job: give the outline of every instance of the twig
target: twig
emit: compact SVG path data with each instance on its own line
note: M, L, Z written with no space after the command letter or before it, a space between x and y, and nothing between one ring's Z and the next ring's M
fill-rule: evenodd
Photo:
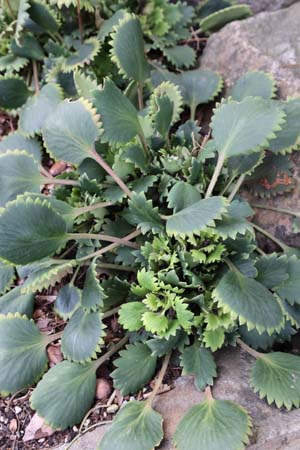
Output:
M128 246L132 248L137 249L140 247L134 243L131 242L124 238L118 238L114 236L105 235L105 234L84 233L69 233L68 235L68 239L72 240L85 239L97 239L101 241L106 241L110 242L117 243L120 245L123 245Z
M81 9L80 0L77 0L77 12L78 24L80 36L81 45L83 42L83 25L81 13Z
M35 90L36 95L37 93L38 95L40 91L39 86L38 73L37 64L36 60L32 60L33 74Z
M106 318L110 317L115 314L119 311L120 307L119 306L114 308L113 309L108 311L104 313L103 314L102 319L106 319Z
M242 174L238 179L233 189L228 198L229 202L231 202L234 198L235 196L238 192L245 179L246 174Z
M158 392L163 381L166 371L167 370L171 355L172 352L170 352L165 356L161 370L157 379L155 383L155 385L152 392L147 401L148 406L152 406L154 399Z
M114 354L120 350L128 341L129 339L128 335L124 335L126 336L124 337L107 352L98 359L95 361L94 366L96 370Z
M219 176L222 170L225 159L225 157L223 154L219 154L217 163L212 177L210 182L206 193L205 198L209 198L212 194L215 186L217 182Z

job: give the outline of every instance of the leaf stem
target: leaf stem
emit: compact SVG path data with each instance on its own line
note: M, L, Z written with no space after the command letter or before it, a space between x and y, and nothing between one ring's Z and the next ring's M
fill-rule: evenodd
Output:
M275 243L284 251L286 251L288 247L288 246L284 244L281 240L278 239L270 233L259 226L251 222L250 222L254 229L256 230L267 237Z
M210 402L214 400L213 397L212 393L211 388L210 386L206 386L205 391L205 395L206 399Z
M37 64L36 60L32 60L33 74L35 90L35 94L39 94L40 90L39 88L38 71Z
M83 23L81 13L81 9L80 0L77 0L77 14L78 24L80 36L81 45L83 42Z
M236 175L232 175L228 182L222 191L220 195L223 196L229 188L236 177Z
M252 204L253 207L256 208L268 210L276 212L290 215L296 217L300 218L300 213L296 211L289 210L289 209L273 207L274 206L264 205Z
M146 404L150 407L152 406L154 399L157 394L162 383L166 372L168 367L172 352L168 352L165 357L158 377L155 383L155 385L152 392L151 393L150 397L147 399Z
M14 17L14 13L11 5L10 0L6 0L6 3L12 17Z
M84 233L70 233L68 234L68 238L69 240L86 239L96 239L110 242L117 243L120 245L125 245L136 249L140 248L137 245L127 240L122 238L118 238L114 236L105 235L105 234Z
M108 173L125 193L130 199L132 195L132 193L131 192L126 185L121 179L113 170L103 159L95 150L92 150L91 153L92 158Z
M110 317L118 312L120 308L120 306L114 308L113 309L108 311L104 313L103 312L102 319L106 319L106 318Z
M44 184L64 185L74 186L78 186L80 185L79 181L73 180L62 179L50 178L52 177L46 178L45 176L44 180Z
M245 179L246 174L242 174L238 179L232 191L228 197L229 202L231 202L232 201L239 190Z
M136 272L137 270L138 269L128 266L124 266L120 264L106 263L97 263L97 267L105 269L119 270L121 271L132 272Z
M143 132L140 132L138 135L140 139L144 153L147 159L149 156L149 152L145 136Z
M46 337L47 344L49 344L55 341L56 340L60 339L63 333L63 331L50 335L44 337Z
M124 243L115 242L103 248L83 257L79 259L78 258L78 262L82 262L95 257L98 257L107 252L112 250L120 245L124 245ZM141 234L141 230L136 230L125 237L121 239L127 242L133 239Z
M114 354L120 350L128 341L129 339L128 335L124 335L126 336L123 338L108 351L98 359L95 361L94 365L95 371Z
M76 217L82 214L96 210L102 208L110 206L114 204L113 202L98 202L100 203L96 203L82 207L75 208L75 211Z
M243 350L250 354L255 358L257 359L262 357L263 355L263 354L256 351L250 347L239 338L237 338L237 342Z
M137 85L138 101L139 106L139 110L142 110L144 108L143 99L143 86L141 82L138 82Z
M209 198L212 194L215 186L217 182L219 176L222 170L225 159L225 155L224 155L221 153L219 153L217 163L212 177L210 182L206 193L205 198Z

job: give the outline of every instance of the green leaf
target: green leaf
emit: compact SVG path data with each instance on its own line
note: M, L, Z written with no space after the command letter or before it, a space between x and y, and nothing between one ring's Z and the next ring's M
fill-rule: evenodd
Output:
M0 108L7 110L14 110L22 106L26 101L31 94L31 91L27 87L24 81L20 77L14 76L8 77L0 76Z
M240 101L244 100L248 96L256 97L260 97L266 100L273 98L275 94L276 89L275 80L271 75L264 72L258 71L251 71L240 77L229 92L229 95L236 101Z
M155 128L162 137L164 137L168 134L171 124L173 115L174 105L170 98L166 95L163 95L159 97L153 97L153 101L151 114L154 124Z
M16 40L12 40L11 45L11 50L13 54L17 56L26 58L37 61L42 61L45 57L44 52L38 40L33 36L29 34L25 34L18 42Z
M133 139L137 135L142 133L142 129L139 120L137 112L133 105L114 83L113 81L107 78L104 83L103 90L95 92L94 97L95 97L94 104L101 117L103 124L104 132L100 139L104 142L117 143L126 143Z
M19 43L20 36L26 22L29 18L28 10L30 6L28 1L26 0L20 0L19 3L17 21L16 27L15 36L17 43Z
M60 290L56 299L55 303L54 308L57 314L63 318L63 319L70 318L76 310L80 305L82 296L82 291L76 287L70 284L65 284Z
M7 291L14 280L15 276L15 270L13 266L8 264L6 264L1 261L0 262L0 294L2 294L6 292Z
M227 450L242 450L249 440L251 420L244 408L230 401L210 399L212 400L206 400L200 404L191 408L183 418L179 424L175 433L174 440L178 450L217 450L223 448Z
M150 99L150 115L154 115L157 109L156 101L166 96L167 96L173 105L172 115L170 121L170 125L175 123L179 118L182 111L182 97L180 92L178 88L175 84L168 81L165 81L160 84L154 89L153 94Z
M0 206L5 206L8 201L15 200L17 196L25 192L40 193L40 187L43 183L43 178L39 173L39 167L38 162L34 160L32 156L25 151L14 150L12 151L8 150L8 151L0 155Z
M117 415L112 425L102 440L97 450L152 450L159 445L163 438L162 420L162 416L155 411L145 402L131 401L124 406Z
M96 267L97 267L95 259L90 265L87 271L83 289L82 293L82 297L81 304L84 309L93 310L95 311L98 307L103 307L104 303L103 301L106 296L103 287L101 286L97 277Z
M189 339L186 333L182 330L178 330L175 336L171 336L167 339L163 338L154 338L146 341L146 345L148 345L152 352L152 356L162 357L168 353L172 350L176 348L182 351L185 345L189 344Z
M83 363L91 360L91 358L96 358L96 351L100 349L99 345L102 341L103 330L103 326L99 312L92 312L84 311L80 306L73 314L63 333L61 342L62 344L62 351L65 357L73 361Z
M65 72L70 72L77 68L82 67L87 64L90 64L96 56L100 50L101 46L99 40L95 37L91 37L85 40L82 44L80 44L76 50L76 52L72 54L65 59L62 64L62 70Z
M213 292L213 296L225 313L229 313L234 320L238 317L240 324L246 323L249 330L255 328L260 332L267 331L270 335L273 331L282 329L283 321L283 315L281 307L277 300L267 288L260 283L251 278L248 278L235 270L230 270L221 279Z
M182 181L177 181L174 185L169 192L167 197L168 201L168 207L173 209L175 213L184 209L197 202L201 200L201 196L199 192L196 187L186 182Z
M9 314L6 316L0 316L0 391L6 394L13 393L30 386L38 380L46 369L48 360L46 352L47 340L39 331L34 322L29 320L24 316Z
M213 132L214 141L219 153L223 158L248 154L252 152L258 152L262 147L266 148L269 140L276 137L274 133L280 130L280 126L283 122L284 114L271 103L259 98L248 97L239 103L233 101L227 102L223 102L215 111L211 125Z
M17 200L8 204L5 210L0 216L0 257L14 264L27 264L36 261L53 254L62 246L66 243L66 224L62 217L55 211L47 201L33 200L28 198L25 200Z
M299 408L300 402L300 358L297 356L279 352L273 352L275 353L263 354L256 360L251 373L251 386L254 390L254 391L259 393L261 399L266 397L268 403L270 404L274 402L278 408L285 407L289 410L294 406Z
M228 23L235 20L241 20L246 18L252 15L251 8L247 5L241 4L243 5L236 5L225 8L219 11L213 13L206 17L200 21L200 27L203 32L208 32L217 31Z
M34 139L24 137L20 132L16 131L11 133L3 138L0 143L0 152L3 153L7 150L23 150L32 155L36 161L41 162L41 149L40 145L38 141Z
M196 57L196 53L194 49L188 45L179 45L171 47L163 47L162 50L164 55L170 63L179 68L189 68L195 64Z
M122 305L119 311L119 323L126 329L130 331L136 331L143 327L142 316L146 309L145 305L141 302L130 302Z
M223 328L219 328L212 330L206 329L203 333L203 342L205 343L206 347L212 349L210 350L214 352L219 349L224 345L225 339L225 330Z
M143 315L142 317L142 321L146 331L147 331L153 334L157 334L159 335L164 334L167 330L169 326L169 322L167 317L162 313L158 313L150 311L146 311Z
M29 63L28 59L16 56L15 55L11 53L0 57L0 70L1 72L5 72L8 74L10 74L14 72L18 72L23 68Z
M181 356L181 365L183 369L182 375L195 375L195 385L199 390L203 390L208 385L213 385L213 378L217 376L216 365L214 359L210 350L200 346L199 342L195 342L192 346L185 348Z
M300 260L295 256L291 256L288 260L287 270L288 278L283 281L279 284L274 287L275 292L279 295L281 299L286 300L292 305L295 303L300 304L300 279L299 275L300 271Z
M215 96L219 94L223 86L223 82L221 76L216 72L208 70L198 69L183 72L177 76L177 81L183 97L184 104L190 107L192 117L194 117L196 109L198 105L207 103L212 100Z
M290 98L285 102L281 102L280 105L282 109L286 115L285 119L285 123L281 130L276 133L276 138L270 142L269 146L269 150L275 153L284 153L289 152L295 149L299 146L300 140L300 132L299 128L300 114L300 99L296 97L297 98Z
M30 0L30 7L28 11L31 19L37 24L44 29L53 33L57 32L59 28L59 23L56 17L55 11L51 9L47 3L40 1L34 0Z
M158 211L157 207L154 208L151 200L147 200L144 193L136 194L138 193L132 193L132 196L129 202L129 207L127 211L124 216L129 223L133 225L137 225L141 230L143 234L151 230L153 234L154 233L158 233L164 230L163 224Z
M76 260L62 261L57 260L53 259L48 259L43 262L39 262L32 265L33 267L29 269L29 277L28 274L24 275L28 277L21 287L22 294L27 294L42 290L54 285L59 282L67 275L73 272L73 267L77 264ZM19 275L23 278L22 274Z
M262 150L262 151L241 156L242 155L232 157L228 159L227 166L228 167L230 176L236 176L244 174L250 175L254 171L257 166L261 164L263 159L266 153Z
M229 238L235 239L238 234L245 235L249 231L251 232L253 229L251 224L246 218L255 214L251 208L248 203L239 201L240 200L235 200L231 202L221 220L217 220L215 224L215 229L214 231L224 239Z
M4 295L0 297L0 314L18 313L22 315L26 315L29 319L32 317L34 305L34 294L31 293L27 294L21 294L21 286L17 286Z
M231 6L231 0L205 0L203 4L202 2L200 6L199 4L197 8L198 17L202 19L203 18L208 16L213 13L225 8Z
M30 401L32 409L36 410L39 416L44 418L46 423L55 429L63 430L70 426L80 423L86 413L90 408L94 400L96 385L96 378L94 366L90 364L83 365L66 361L56 365L47 372L37 386L32 395Z
M121 391L122 395L133 394L137 393L143 386L151 380L154 375L156 367L157 359L156 357L152 355L151 351L146 344L137 342L138 343L127 345L125 350L120 351L120 358L114 361L114 365L117 367L111 375L114 381L114 386Z
M89 157L91 152L94 148L94 142L99 136L100 132L99 127L98 116L87 100L79 99L81 100L73 101L66 100L58 105L58 106L48 117L45 123L42 131L45 145L48 151L55 159L62 160L75 164L80 164L85 158Z
M36 95L28 99L26 103L21 110L19 120L19 129L26 135L33 135L36 133L40 133L47 118L59 104L63 97L62 91L60 87L52 83L49 83L42 87L41 91Z
M266 255L260 256L256 263L256 267L258 272L257 280L264 285L269 289L273 288L280 285L284 282L289 279L288 266L288 260L286 255L279 255L275 253Z
M94 91L98 88L98 84L96 79L92 78L89 76L78 70L76 70L73 75L74 77L74 81L78 95L92 102L93 102L94 98Z
M167 219L166 226L166 230L169 235L181 235L183 236L191 234L198 234L207 227L215 225L215 220L221 218L226 211L227 205L226 199L222 197L211 197L199 201L176 213Z
M109 19L105 20L101 23L101 26L98 34L98 38L102 41L111 33L116 25L118 25L119 21L124 18L127 13L128 12L124 9L118 9Z
M121 74L127 78L132 79L140 83L143 83L145 79L149 77L150 74L149 67L145 54L142 28L138 17L133 14L132 15L126 14L124 18L119 21L117 26L114 29L112 36L111 44L112 48L111 53L111 58L117 65Z

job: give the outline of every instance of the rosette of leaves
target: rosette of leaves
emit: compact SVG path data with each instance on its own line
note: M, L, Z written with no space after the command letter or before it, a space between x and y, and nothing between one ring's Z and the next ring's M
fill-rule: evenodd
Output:
M213 99L221 87L219 75L194 71L158 80L153 89L148 81L149 75L142 30L137 16L124 13L109 31L111 52L113 63L122 75L122 81L115 71L100 84L92 71L96 60L85 61L87 40L94 47L88 28L81 44L76 34L47 46L51 54L45 83L43 76L39 92L34 92L19 76L0 79L0 97L9 85L6 108L20 111L19 128L0 143L0 196L2 208L0 218L0 390L4 396L37 384L31 397L31 407L55 429L64 429L80 422L94 402L97 369L118 352L112 375L114 385L124 395L135 395L154 378L161 363L160 373L150 398L143 402L132 401L122 408L100 446L101 450L153 450L163 439L162 416L154 410L153 401L167 370L172 351L179 350L183 373L194 375L196 388L206 391L206 400L189 411L178 426L174 439L178 449L196 449L200 443L204 450L222 447L237 450L247 444L251 422L247 412L237 404L213 398L210 389L217 374L213 352L225 345L238 343L256 358L249 382L259 395L280 407L299 406L298 357L280 353L259 353L238 339L240 335L253 347L264 348L261 343L289 337L299 325L299 258L295 255L262 255L255 240L256 225L249 222L255 213L247 202L236 196L243 181L261 167L265 150L270 149L273 155L282 157L285 149L297 141L296 130L297 102L270 100L274 92L272 79L261 74L245 76L234 88L234 99L224 100L216 106L211 123L212 139L203 141L198 124L191 120L185 122L181 114L182 103L189 106L193 116L196 107ZM60 317L61 328L47 336L41 333L32 319L35 292L58 290L52 312ZM125 335L106 349L106 319L117 314ZM48 370L47 345L60 340L64 360ZM57 176L50 176L44 164L50 157L54 160L67 162L71 170ZM20 20L18 39L28 32ZM74 81L72 94L68 95L66 79ZM33 12L23 3L22 10L38 17L38 8ZM125 43L137 43L130 53ZM65 67L71 56L71 72ZM50 81L51 73L60 83ZM201 97L196 86L203 86ZM140 105L136 100L138 84ZM75 66L82 69L72 75ZM104 270L108 277L99 276ZM285 252L294 250L283 246Z

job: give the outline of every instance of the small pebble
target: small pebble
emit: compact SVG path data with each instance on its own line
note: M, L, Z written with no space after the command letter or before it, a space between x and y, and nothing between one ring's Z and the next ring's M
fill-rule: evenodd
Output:
M112 414L117 412L119 408L119 406L115 404L110 405L107 409L106 408L107 413Z
M14 409L16 414L18 414L22 412L22 409L18 406L17 405Z
M72 428L74 432L78 432L78 428L76 426L72 426L74 427Z
M37 441L40 443L46 442L44 441L47 439L44 438L42 438Z

